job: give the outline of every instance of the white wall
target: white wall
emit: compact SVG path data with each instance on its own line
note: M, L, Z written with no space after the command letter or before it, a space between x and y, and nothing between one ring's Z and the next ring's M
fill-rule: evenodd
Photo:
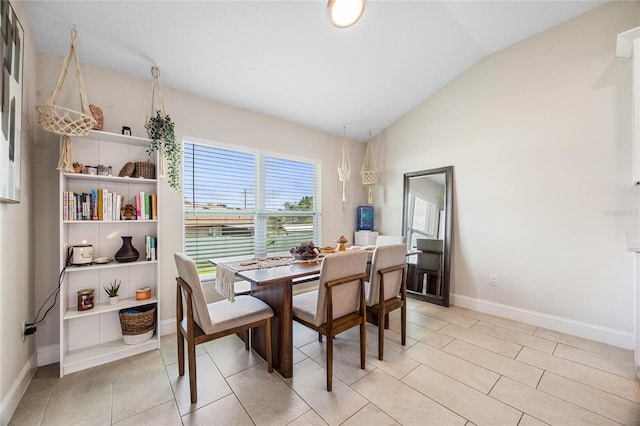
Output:
M25 15L22 2L12 1L11 3L24 30L23 96L21 152L21 202L17 204L0 204L0 372L1 423L5 425L6 415L11 413L23 391L20 387L27 384L32 371L29 360L34 350L34 341L32 337L22 342L22 322L32 320L34 313L34 253L37 242L37 237L34 231L34 191L35 187L34 170L37 166L34 160L34 144L33 129L35 125L30 114L35 109L36 51L28 22Z
M631 182L631 60L615 58L616 35L640 24L640 2L612 2L484 59L385 131L380 149L385 179L379 217L383 233L398 233L402 219L402 173L454 165L454 202L452 276L451 288L456 304L497 311L632 348L632 255L625 251L624 232L638 232L638 190ZM488 286L491 273L499 274L499 287ZM406 155L421 151L424 155Z
M375 192L376 226L383 234L400 235L402 220L402 174L408 172L454 164L455 195L452 290L459 300L477 300L563 318L621 334L631 333L631 255L625 252L624 233L637 230L638 189L630 186L631 61L614 57L616 34L640 24L639 2L613 2L487 58L396 123L376 140L378 165L383 172ZM34 350L33 338L22 344L19 328L56 286L58 261L57 138L35 128L35 105L42 104L54 86L63 58L35 51L21 2L13 2L26 32L23 152L22 156L23 202L18 205L0 205L0 288L2 348L0 392L4 400ZM349 202L342 206L336 170L340 152L339 138L164 87L166 107L176 123L178 138L186 135L319 159L323 165L324 244L341 234L350 235L355 227L355 208L367 199L357 172L349 183ZM142 136L148 101L148 82L85 65L83 69L90 102L101 106L105 114L105 130L119 133L122 125L132 126L134 135ZM161 319L173 318L174 269L171 253L181 248L181 197L165 185L160 207L165 226L159 238L164 242ZM58 344L57 308L34 336L37 348ZM350 154L354 172L362 162L364 146L352 142ZM74 85L68 83L59 103L70 105L78 103ZM500 287L488 287L488 273L500 274Z
M181 92L162 86L166 110L176 124L176 134L179 141L184 135L295 156L319 160L322 168L323 244L332 244L339 234L352 235L356 219L356 207L366 201L365 190L356 175L348 184L348 203L341 203L342 188L337 172L341 150L341 138L256 113L250 112ZM131 127L134 136L147 137L144 128L149 102L149 82L140 80L107 70L82 64L82 70L90 103L100 106L104 112L105 131L120 133L123 125ZM39 153L44 164L36 194L40 203L36 219L42 230L40 237L43 241L37 259L43 279L38 281L43 287L40 295L50 292L54 283L51 277L57 276L59 249L57 215L50 212L57 212L57 174L58 142L55 136L42 132L41 138L48 141ZM162 297L160 321L175 318L175 278L177 274L173 259L173 252L182 250L182 197L167 185L165 180L159 204L162 226L159 237ZM38 57L38 103L43 103L53 88L61 66L62 58L41 52ZM37 343L38 348L58 344L57 319L55 315L38 330ZM77 88L73 79L67 81L58 104L80 108ZM362 162L365 145L351 141L349 147L353 170ZM78 41L82 44L82 33Z

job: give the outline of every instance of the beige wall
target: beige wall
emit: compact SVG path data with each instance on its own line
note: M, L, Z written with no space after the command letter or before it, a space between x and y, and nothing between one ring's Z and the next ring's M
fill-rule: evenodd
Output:
M640 24L640 2L613 2L488 57L441 90L384 132L382 152L385 186L378 189L386 195L378 208L382 233L398 233L401 225L402 173L454 165L454 233L451 287L456 303L537 320L540 324L562 323L567 331L591 330L590 338L606 339L620 333L628 346L632 330L632 255L626 252L624 232L638 232L638 192L631 182L631 60L615 58L616 35ZM499 274L499 287L488 286L491 273ZM406 154L421 151L423 156Z
M186 135L203 139L321 161L323 185L322 203L323 207L323 243L331 244L339 234L352 235L355 225L356 207L366 201L366 195L356 173L349 183L347 203L341 203L341 183L336 179L341 150L341 138L273 118L243 110L163 87L163 93L166 110L176 124L176 134L179 141ZM101 68L83 65L82 70L89 100L103 109L106 131L120 133L123 124L131 127L134 136L146 137L144 127L149 101L149 83ZM57 191L57 171L58 146L56 137L42 132L41 139L49 141L39 153L43 163L42 174L37 191L39 206L36 221L42 225L42 239L46 240L39 249L38 260L43 279L38 281L50 292L53 285L52 279L44 279L56 275L59 249L57 217L48 213L57 209L57 199L55 195ZM172 253L182 250L182 198L163 181L162 194L159 200L161 227L159 238L162 288L161 320L175 318L175 267ZM43 103L55 84L62 61L61 57L41 52L38 57L38 103ZM58 344L58 321L52 316L37 334L37 347ZM79 108L79 97L73 80L68 80L58 103ZM351 141L349 149L354 171L362 162L365 145ZM83 38L79 33L79 44Z
M580 323L623 334L631 333L632 256L624 251L624 232L637 231L638 188L631 187L630 108L631 61L614 58L616 34L640 24L639 2L613 2L485 59L388 129L377 141L377 160L383 172L375 193L376 227L385 234L401 233L402 173L449 165L455 166L455 197L452 290L460 303L478 302ZM4 400L36 347L43 350L58 344L57 308L24 344L21 339L20 326L55 288L58 270L57 138L36 128L34 106L42 103L54 86L63 58L36 52L21 2L14 2L26 34L22 156L22 202L18 205L0 204L0 329L2 333L0 397ZM367 200L357 172L363 156L363 145L350 144L353 176L349 186L349 202L342 206L336 171L340 150L340 139L279 120L164 88L166 107L176 123L178 137L185 135L318 159L323 165L324 244L341 234L350 235L355 226L355 207ZM122 125L132 126L135 135L142 136L148 101L148 83L103 69L82 66L90 101L104 108L106 131L119 132ZM165 185L160 207L162 216L162 319L173 318L174 268L171 254L181 248L181 197ZM78 104L74 85L68 83L60 104ZM488 287L489 273L500 274L500 287Z
M0 372L0 394L3 412L1 421L5 419L4 412L7 394L23 370L34 350L34 338L29 338L23 342L21 329L23 321L32 321L34 313L34 252L37 239L34 229L34 191L35 187L34 170L37 166L34 160L35 145L33 136L34 124L29 112L35 109L36 51L22 3L11 1L12 5L25 32L24 44L22 134L21 143L21 202L17 204L0 204Z

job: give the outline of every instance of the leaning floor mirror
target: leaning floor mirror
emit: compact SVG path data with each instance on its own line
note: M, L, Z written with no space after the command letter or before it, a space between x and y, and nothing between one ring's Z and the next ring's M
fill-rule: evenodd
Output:
M451 238L453 200L453 166L439 168L408 173L404 174L403 232L410 252L419 253L408 257L407 284L407 296L449 307L450 277Z

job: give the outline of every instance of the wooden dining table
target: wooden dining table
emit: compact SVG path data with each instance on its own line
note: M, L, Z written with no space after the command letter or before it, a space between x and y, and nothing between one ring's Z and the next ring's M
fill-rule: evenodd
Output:
M293 374L293 324L292 289L294 282L317 276L320 272L322 259L275 267L240 271L236 274L239 278L251 282L251 295L267 303L274 310L274 317L272 321L272 346L273 366L283 377L290 378ZM253 328L251 339L251 347L266 360L266 337L263 328Z
M285 378L290 378L293 374L293 312L292 303L293 285L314 279L319 276L322 263L322 257L314 260L297 262L283 266L237 271L236 276L251 283L250 294L268 304L274 310L274 317L272 321L272 356L274 368ZM262 358L266 360L266 336L263 328L254 328L251 333L251 346ZM209 259L210 263L217 264L224 259ZM369 260L370 262L374 251L369 250ZM406 255L416 254L413 252Z
M272 320L272 356L274 368L285 378L290 378L293 374L293 327L292 288L294 283L312 280L319 276L322 260L321 258L315 260L291 263L283 266L237 271L236 276L251 283L251 295L267 303L274 310L274 316ZM266 334L262 328L253 328L251 332L251 346L263 359L267 359L266 354ZM232 260L237 260L241 258L226 258L224 259L209 259L209 262L215 265Z

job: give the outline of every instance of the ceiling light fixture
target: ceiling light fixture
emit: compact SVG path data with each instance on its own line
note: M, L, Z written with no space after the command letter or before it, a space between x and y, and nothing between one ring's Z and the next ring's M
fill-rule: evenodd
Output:
M339 28L347 28L355 24L361 17L364 11L365 4L365 0L328 0L327 11L330 20L333 25Z

